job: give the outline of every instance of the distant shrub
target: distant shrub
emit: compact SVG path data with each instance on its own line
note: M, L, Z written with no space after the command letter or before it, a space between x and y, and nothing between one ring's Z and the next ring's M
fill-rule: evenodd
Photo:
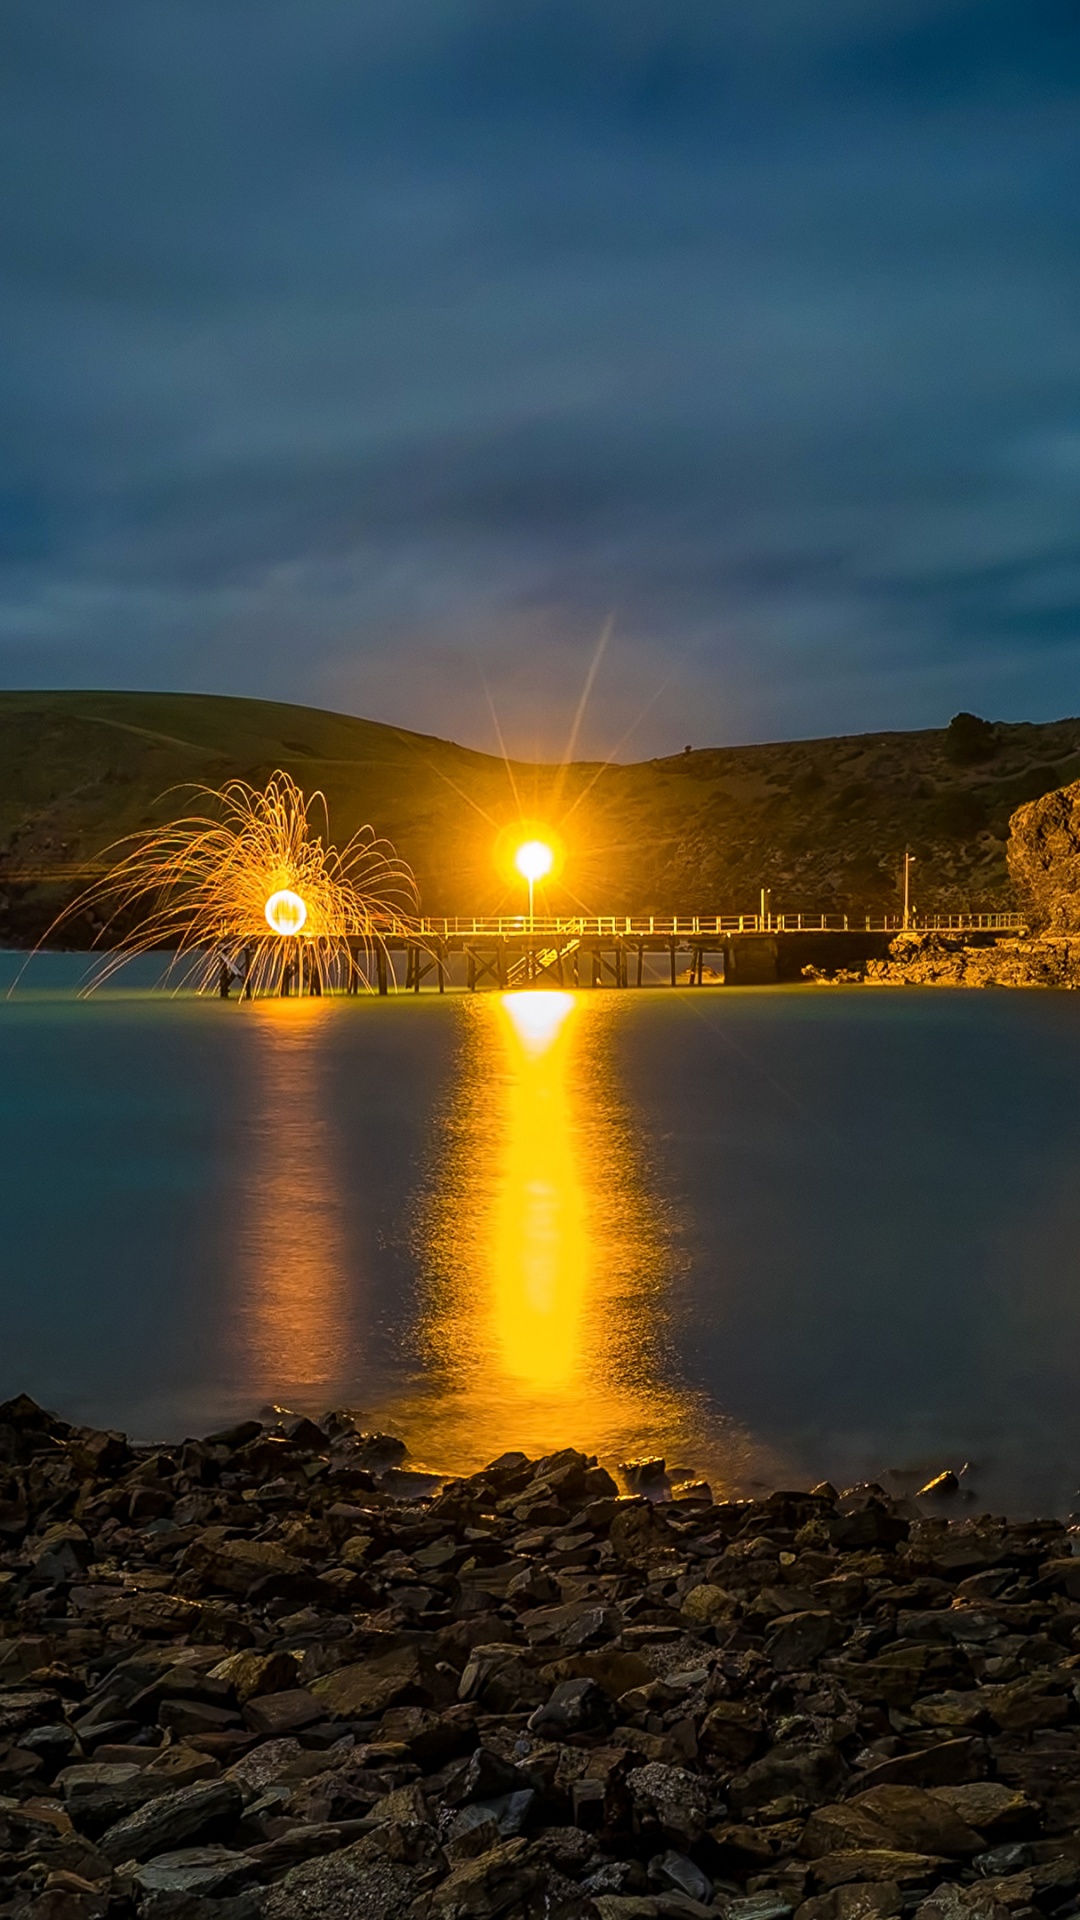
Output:
M962 711L954 716L945 732L945 751L948 758L958 765L970 765L989 759L997 752L999 744L997 730L992 724L973 714Z

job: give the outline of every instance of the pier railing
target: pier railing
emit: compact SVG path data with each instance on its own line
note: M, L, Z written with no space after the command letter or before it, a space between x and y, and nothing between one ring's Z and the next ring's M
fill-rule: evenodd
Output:
M902 915L773 913L751 915L645 915L449 917L424 917L414 924L414 933L435 938L521 938L525 936L572 938L677 938L735 934L854 932L898 933L905 930ZM1026 923L1022 914L999 912L909 917L908 930L916 932L1020 931Z

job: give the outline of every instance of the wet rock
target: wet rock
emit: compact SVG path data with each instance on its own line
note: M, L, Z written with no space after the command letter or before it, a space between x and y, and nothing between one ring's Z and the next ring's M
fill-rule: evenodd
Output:
M629 1487L634 1491L650 1487L659 1487L665 1482L666 1462L661 1456L651 1456L633 1459L620 1463L619 1470L625 1478Z
M837 1643L844 1635L830 1612L805 1610L781 1616L773 1621L765 1647L767 1656L778 1671L787 1671L811 1667L829 1647Z
M944 1470L918 1489L916 1497L921 1498L939 1499L952 1498L959 1492L960 1484L958 1477L952 1470Z
M780 1891L762 1891L743 1898L732 1899L726 1910L728 1920L789 1920L793 1912L793 1902Z
M301 1576L304 1571L302 1562L271 1542L246 1539L220 1539L218 1529L210 1529L190 1544L184 1555L184 1563L207 1587L244 1596L258 1583L273 1577L289 1579Z
M458 1865L434 1892L431 1911L442 1920L494 1920L497 1915L521 1909L521 1904L541 1883L540 1869L528 1861L526 1840L514 1838L491 1849L478 1858Z
M416 1878L409 1864L387 1859L370 1837L289 1870L281 1880L266 1891L262 1908L263 1920L376 1920L406 1920L417 1894Z
M933 1895L916 1908L916 1920L1008 1920L1010 1907L998 1898L991 1884L963 1886L948 1881L937 1888Z
M645 1565L671 1550L673 1543L670 1529L654 1503L643 1501L623 1504L611 1523L609 1534L609 1544L616 1558L631 1565Z
M989 1841L1033 1835L1040 1825L1039 1807L1025 1795L998 1782L982 1781L931 1788L931 1796L947 1807L961 1820Z
M229 1767L227 1777L235 1781L244 1793L256 1793L289 1771L303 1758L305 1750L295 1738L270 1739L256 1746Z
M736 1597L720 1586L709 1583L703 1583L689 1589L682 1598L681 1611L685 1619L693 1626L712 1626L729 1622L737 1614L738 1604Z
M888 1758L867 1769L864 1778L866 1786L891 1784L929 1787L958 1784L979 1778L986 1770L987 1763L985 1742L975 1736L939 1741L925 1747Z
M173 1851L198 1838L207 1837L228 1827L239 1815L242 1805L242 1794L234 1781L220 1778L171 1791L156 1797L138 1810L107 1829L100 1841L101 1852L114 1863L130 1860L146 1860L160 1853Z
M530 1729L553 1739L588 1731L599 1731L611 1725L612 1717L610 1702L602 1688L590 1677L565 1680L557 1685L546 1702L532 1713L529 1720Z
M892 1848L896 1850L959 1858L969 1857L983 1850L982 1837L939 1796L948 1789L925 1790L899 1786L878 1786L856 1795L842 1804L822 1807L812 1815L803 1838L803 1849L811 1857L846 1848Z
M448 1807L459 1808L472 1802L492 1800L515 1793L528 1785L527 1776L508 1759L482 1745L445 1775L441 1798Z
M160 1855L137 1869L133 1876L134 1884L144 1893L177 1893L214 1895L233 1889L251 1876L252 1866L248 1855L220 1847L184 1849Z
M259 1437L263 1430L261 1422L254 1420L248 1420L206 1436L205 1445L209 1448L221 1447L231 1450L239 1449Z
M926 1886L948 1864L942 1857L884 1847L841 1848L813 1860L811 1870L815 1884L824 1889L862 1882L895 1885L906 1889L912 1886Z
M37 1583L53 1585L78 1578L93 1559L93 1547L83 1527L64 1522L49 1527L41 1538L31 1571L31 1578Z
M286 1692L258 1694L250 1699L244 1709L244 1721L253 1732L266 1737L279 1737L310 1726L326 1717L326 1704L306 1689L292 1689Z
M690 1857L670 1849L650 1860L648 1870L650 1884L660 1890L672 1889L702 1903L708 1902L712 1895L712 1881Z
M671 1839L693 1844L701 1840L706 1830L709 1802L708 1790L700 1777L683 1769L655 1762L627 1773L626 1784L634 1809L639 1818L657 1823Z
M876 1547L892 1547L908 1537L909 1523L884 1496L861 1491L846 1498L842 1510L828 1515L826 1523L828 1536L834 1546L847 1550L865 1550Z
M730 1781L727 1792L732 1804L741 1811L750 1811L784 1799L793 1799L801 1806L822 1806L829 1800L841 1784L846 1772L843 1756L835 1746L793 1741L774 1748Z
M902 1911L903 1897L898 1883L882 1882L878 1884L847 1884L838 1886L825 1895L808 1899L796 1908L796 1920L890 1920Z
M288 1690L295 1682L299 1666L294 1655L286 1650L265 1653L253 1650L246 1650L231 1655L214 1666L207 1675L210 1680L224 1682L241 1707L260 1695L275 1694Z
M310 1690L328 1714L341 1718L360 1718L377 1715L396 1704L425 1703L430 1700L426 1666L419 1650L414 1645L392 1650L368 1660L350 1664L313 1681Z

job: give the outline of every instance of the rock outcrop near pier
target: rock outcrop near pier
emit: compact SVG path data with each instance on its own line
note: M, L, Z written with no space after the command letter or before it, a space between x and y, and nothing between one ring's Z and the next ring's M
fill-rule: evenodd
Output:
M1010 877L1021 904L1031 913L1032 926L1036 931L1069 932L1080 930L1080 780L1046 794L1019 808L1011 817L1007 855Z
M1080 937L1059 935L1003 939L977 944L961 936L918 932L901 935L891 942L886 960L870 959L859 977L872 986L897 986L1049 988L1075 991L1080 988Z
M0 1407L0 1914L35 1920L729 1920L1049 1920L1076 1912L1080 1886L1080 1564L1065 1523L948 1518L870 1486L715 1501L704 1484L667 1485L660 1461L629 1470L630 1496L588 1456L569 1448L538 1461L509 1453L472 1477L442 1482L402 1470L400 1443L363 1433L344 1415L240 1427L172 1448L133 1447L120 1435L70 1426L23 1398Z

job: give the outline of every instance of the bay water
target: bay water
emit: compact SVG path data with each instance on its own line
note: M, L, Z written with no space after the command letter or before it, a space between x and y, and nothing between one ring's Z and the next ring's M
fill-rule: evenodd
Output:
M228 1002L151 991L138 967L88 999L76 998L77 957L41 955L0 1006L0 1398L24 1389L69 1418L170 1440L276 1405L316 1414L344 1405L405 1436L417 1465L470 1468L508 1447L584 1446L611 1462L648 1451L726 1491L884 1476L896 1488L961 1467L964 1502L1012 1512L1067 1511L1080 1502L1080 1002L1068 994L842 989L711 989ZM0 955L0 989L22 963Z

